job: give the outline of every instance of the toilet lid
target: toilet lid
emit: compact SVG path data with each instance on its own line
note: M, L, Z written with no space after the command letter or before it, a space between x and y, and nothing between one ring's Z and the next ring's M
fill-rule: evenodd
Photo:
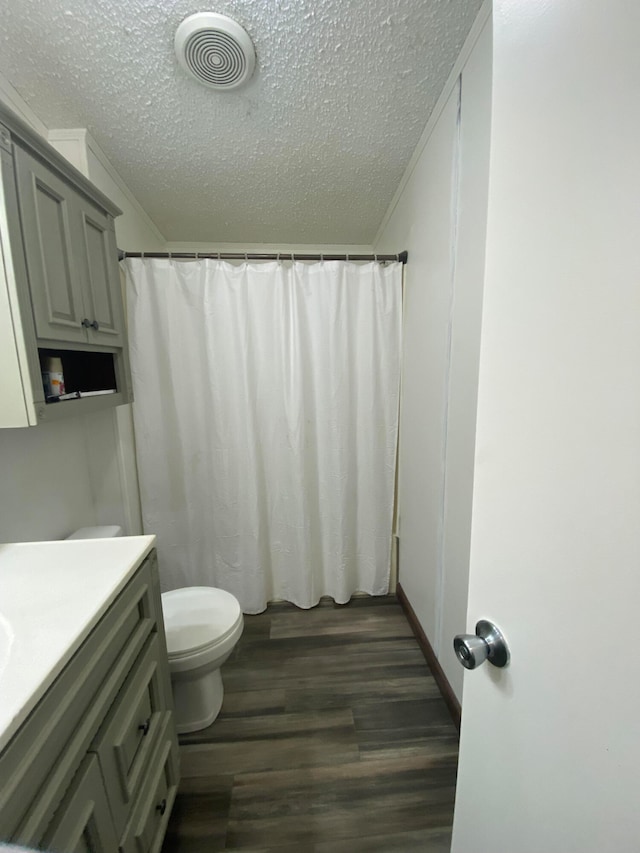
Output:
M194 652L222 640L233 630L241 616L240 604L233 595L223 590L210 587L189 587L162 593L162 604L168 652L170 656Z

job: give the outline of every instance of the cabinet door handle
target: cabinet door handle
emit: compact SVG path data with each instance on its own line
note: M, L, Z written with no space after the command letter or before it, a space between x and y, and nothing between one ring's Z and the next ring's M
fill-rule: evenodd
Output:
M147 735L149 731L150 727L150 718L149 718L142 724L138 725L138 730L142 731L142 735L143 737Z
M99 323L97 320L93 320L89 325L96 331L99 329Z
M88 328L92 326L91 322L88 318L84 318L81 322L81 324L84 328Z
M167 803L166 799L163 799L160 804L159 803L156 807L156 811L158 811L159 812L161 816L165 814Z

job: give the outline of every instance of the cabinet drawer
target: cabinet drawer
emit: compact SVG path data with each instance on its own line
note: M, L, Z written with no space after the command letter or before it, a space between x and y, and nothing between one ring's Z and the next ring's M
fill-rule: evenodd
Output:
M156 853L160 850L175 797L178 781L178 760L177 743L173 728L171 713L163 724L157 747L151 762L148 779L148 785L142 794L120 843L120 853Z
M0 757L0 778L3 782L0 792L0 837L29 845L37 843L69 785L93 737L155 625L156 614L149 564L144 564L63 671Z
M166 719L170 714L165 705L163 680L166 676L167 663L161 659L161 650L158 635L154 634L148 639L143 651L130 672L121 691L91 748L98 753L118 837L122 832L132 805L144 781L146 769Z
M85 758L40 845L43 849L57 853L111 853L117 849L117 839L111 819L108 802L96 756L90 755Z

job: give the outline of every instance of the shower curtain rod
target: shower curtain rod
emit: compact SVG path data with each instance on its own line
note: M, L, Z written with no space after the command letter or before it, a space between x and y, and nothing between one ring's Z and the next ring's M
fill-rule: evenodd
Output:
M406 265L408 258L408 252L404 251L398 254L351 254L317 253L313 254L292 252L270 253L241 253L219 252L136 252L118 250L119 261L127 257L142 258L197 259L238 260L272 260L295 261L352 261L399 262Z

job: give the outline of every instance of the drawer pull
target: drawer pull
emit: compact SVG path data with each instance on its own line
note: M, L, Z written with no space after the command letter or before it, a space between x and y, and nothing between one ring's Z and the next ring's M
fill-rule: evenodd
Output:
M167 803L166 799L163 799L160 804L159 803L156 807L156 811L160 813L161 816L165 814Z
M142 735L143 737L147 735L149 731L150 727L150 718L138 726L138 730L142 731Z

